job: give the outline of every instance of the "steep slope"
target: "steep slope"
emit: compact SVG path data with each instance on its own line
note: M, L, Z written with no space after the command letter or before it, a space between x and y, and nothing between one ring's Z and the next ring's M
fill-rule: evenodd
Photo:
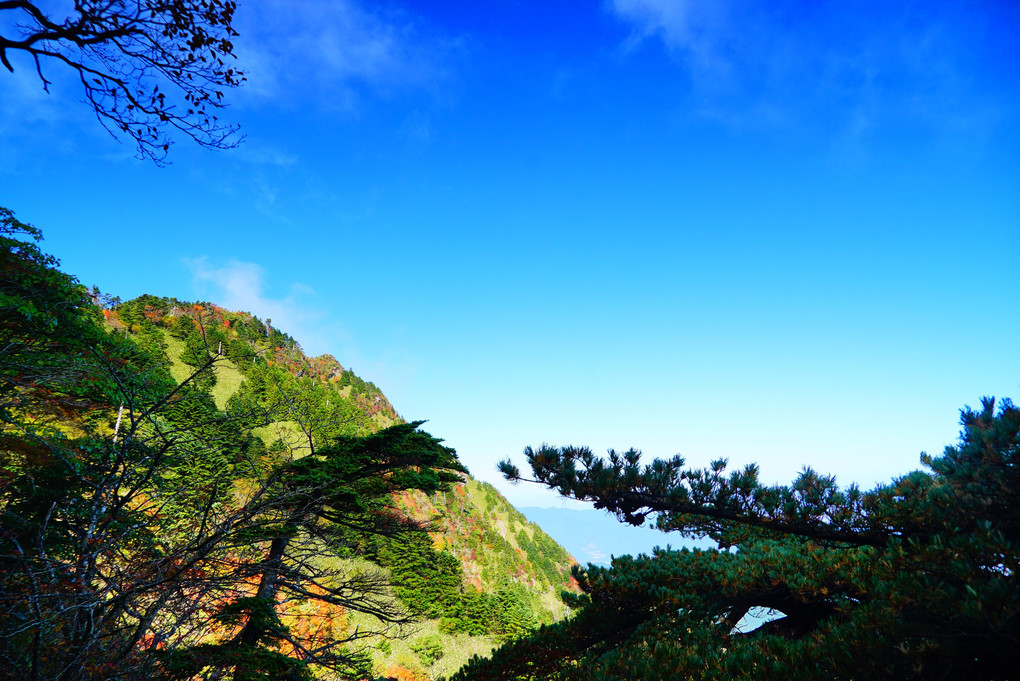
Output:
M439 530L432 534L437 547L448 551L459 559L464 567L466 582L480 591L496 591L511 585L522 585L535 597L532 602L534 613L540 623L560 618L566 613L558 592L571 588L570 566L576 561L537 525L529 521L488 483L468 478L463 485L457 485L452 491L428 497L418 492L403 493L401 501L413 516L423 519L434 518Z
M537 526L529 522L491 486L467 476L450 491L429 496L420 492L402 493L393 501L408 517L430 525L431 545L412 536L391 540L365 536L358 552L391 570L395 598L419 618L420 625L399 632L404 638L374 640L373 656L376 671L390 676L413 675L423 678L452 674L470 655L487 652L496 642L516 638L539 624L562 618L566 613L558 594L565 589L574 589L569 572L573 559ZM162 356L176 381L186 381L206 361L214 359L213 375L196 378L220 410L247 420L271 453L299 458L336 436L367 434L403 421L377 386L363 380L331 356L307 357L295 340L249 313L229 311L210 303L144 296L103 311L108 325Z

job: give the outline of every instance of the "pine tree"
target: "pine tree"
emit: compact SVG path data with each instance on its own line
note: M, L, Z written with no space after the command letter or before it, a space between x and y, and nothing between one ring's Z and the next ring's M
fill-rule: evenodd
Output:
M41 233L0 208L0 676L5 679L78 681L115 678L309 678L317 666L343 678L365 678L367 658L347 645L365 634L330 624L330 612L363 611L389 622L407 621L409 615L389 596L387 576L379 569L352 569L336 557L350 555L355 537L422 530L389 504L395 490L441 490L464 470L453 450L419 429L420 423L400 424L365 437L340 435L341 428L303 423L310 443L303 458L268 451L251 431L267 412L261 405L254 416L237 403L222 412L198 380L220 357L196 353L194 371L180 383L172 379L166 360L106 322L85 289L36 246ZM285 401L287 417L334 419L347 413L342 409L305 409ZM311 627L285 608L298 602L311 604L318 622Z
M566 496L589 501L635 526L651 518L658 528L716 540L718 550L658 550L651 556L617 558L610 567L574 568L582 595L566 598L578 610L574 616L497 651L489 660L476 659L455 678L465 679L958 679L962 681L1015 678L1020 662L1020 412L1009 400L984 399L980 410L963 409L961 441L937 457L921 455L926 470L912 472L868 492L839 488L833 479L806 469L790 486L762 485L755 465L727 474L725 461L717 461L707 469L689 469L681 457L642 466L636 450L599 459L586 448L528 448L525 453L536 480ZM770 613L774 619L750 631L736 628L748 612ZM518 468L503 461L501 468L511 480L522 479Z

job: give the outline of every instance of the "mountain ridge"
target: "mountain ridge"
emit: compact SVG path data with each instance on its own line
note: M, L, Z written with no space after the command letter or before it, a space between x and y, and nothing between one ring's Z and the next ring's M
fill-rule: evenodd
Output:
M448 675L471 656L543 623L550 623L567 615L559 592L578 588L570 575L573 557L500 495L495 488L468 475L446 493L402 492L393 501L410 518L429 525L432 547L422 547L409 559L441 564L444 552L458 562L436 580L459 578L462 596L448 593L432 596L443 608L416 606L415 576L402 573L403 565L393 563L392 547L375 547L375 559L394 573L397 597L419 610L426 634L414 634L407 645L380 639L370 651L377 668L397 677L403 670L426 677ZM202 362L212 358L213 372L202 384L220 410L230 411L283 409L288 418L276 418L252 430L270 450L301 458L338 431L365 434L405 421L376 385L359 377L329 354L308 358L297 341L251 313L232 311L206 301L195 302L145 295L103 309L104 321L113 332L129 336L163 356L175 381L189 380ZM479 638L490 643L469 643L463 636Z

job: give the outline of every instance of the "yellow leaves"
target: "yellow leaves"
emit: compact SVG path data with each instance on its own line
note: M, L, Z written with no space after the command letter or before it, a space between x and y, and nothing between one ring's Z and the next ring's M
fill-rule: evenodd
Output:
M432 532L434 533L429 533L432 540L432 548L436 551L440 551L444 549L447 542L443 534L436 532Z

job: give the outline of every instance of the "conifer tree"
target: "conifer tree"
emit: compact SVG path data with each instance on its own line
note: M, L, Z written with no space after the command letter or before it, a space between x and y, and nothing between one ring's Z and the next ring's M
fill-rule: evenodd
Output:
M265 412L220 411L200 381L221 358L208 352L195 358L194 370L181 382L173 380L158 343L137 344L131 334L108 325L84 288L38 248L39 231L0 210L0 677L19 681L164 678L309 679L315 667L328 669L341 678L364 678L365 658L347 645L366 632L347 631L326 621L333 610L363 611L393 623L408 617L387 595L388 580L380 570L353 569L335 558L353 555L354 537L422 530L389 505L394 490L441 490L464 470L452 450L411 422L359 438L316 424L305 427L310 446L303 458L267 451L251 429L264 422ZM318 626L307 627L284 609L298 600L319 607ZM289 408L285 415L296 419L306 412ZM323 419L344 414L324 409Z
M755 465L727 474L725 461L716 461L707 469L688 469L681 457L642 465L636 450L599 457L586 448L528 448L524 453L537 481L569 497L589 501L633 525L653 520L657 528L716 540L719 550L656 550L652 556L620 557L609 567L574 568L582 595L566 596L577 614L497 651L489 660L475 659L455 679L470 679L958 679L962 681L1015 678L1020 659L1020 410L1008 400L985 399L980 409L963 409L961 441L936 457L921 455L926 470L912 472L874 490L840 489L833 478L806 469L791 485L762 485ZM771 613L773 619L751 630L738 626L748 612ZM500 465L509 480L524 479L508 460Z

